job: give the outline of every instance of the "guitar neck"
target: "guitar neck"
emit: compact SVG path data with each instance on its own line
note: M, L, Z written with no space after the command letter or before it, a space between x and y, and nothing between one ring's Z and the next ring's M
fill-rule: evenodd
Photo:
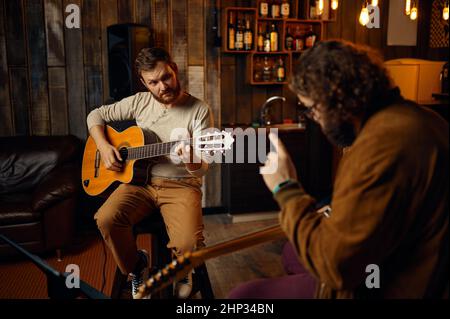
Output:
M135 160L146 159L161 156L170 155L172 149L177 143L184 142L189 145L193 145L193 137L188 139L159 143L150 144L136 147L127 147L127 153L128 151L127 158L129 160Z
M237 238L210 246L211 247L206 247L192 253L192 262L195 267L203 263L207 260L213 258L224 255L243 249L266 242L270 240L274 240L280 238L284 238L285 235L279 224L251 233L247 234Z
M178 258L161 270L155 275L141 286L137 297L142 298L163 288L171 284L174 280L178 280L182 278L191 270L202 264L208 259L231 253L243 249L272 240L285 237L284 233L279 225L275 225L243 236L192 252L188 252Z

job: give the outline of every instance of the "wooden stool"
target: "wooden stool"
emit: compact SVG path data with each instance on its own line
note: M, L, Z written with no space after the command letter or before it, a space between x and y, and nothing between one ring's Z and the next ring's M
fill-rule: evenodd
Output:
M198 292L200 292L202 299L214 299L214 294L211 285L209 277L206 266L204 263L199 266L195 268L194 267L193 280L193 290L191 294L191 295L195 295Z
M151 214L139 223L134 226L133 230L135 237L139 234L150 234L151 238L150 261L151 265L150 270L150 274L154 274L172 261L172 251L166 247L169 239L166 231L166 227L159 211ZM202 299L214 299L214 296L205 263L194 269L193 278L193 289L191 295L194 295L198 292L200 292ZM117 266L115 273L111 296L112 299L120 299L123 290L126 288L128 276L122 274ZM152 294L151 299L169 299L174 298L173 293L173 285L171 285L156 294Z

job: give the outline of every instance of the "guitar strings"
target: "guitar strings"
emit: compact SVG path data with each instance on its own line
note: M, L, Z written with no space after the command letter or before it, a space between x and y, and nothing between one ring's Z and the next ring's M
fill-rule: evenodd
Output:
M133 147L127 147L128 155L128 159L132 159L145 158L153 157L170 154L170 149L178 143L183 142L188 142L191 146L194 138L184 139L175 141L155 143L141 146ZM221 142L217 144L221 147ZM213 139L212 141L214 142L214 138L212 135ZM164 154L159 154L162 152Z
M175 141L155 143L142 146L135 147L131 147L127 148L128 152L128 159L145 158L154 157L162 155L166 155L169 154L172 147L178 143L183 142L188 142L190 146L194 138L190 138L188 139L184 139Z

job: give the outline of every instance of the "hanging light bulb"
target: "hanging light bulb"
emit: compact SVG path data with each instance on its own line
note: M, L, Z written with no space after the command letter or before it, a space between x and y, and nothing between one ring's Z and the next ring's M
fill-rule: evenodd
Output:
M371 4L373 7L377 7L378 5L378 0L372 0L371 3Z
M411 0L406 0L405 5L405 13L406 15L410 15L411 11Z
M337 7L338 9L339 4L338 0L332 0L331 5L332 10L337 10Z
M449 21L449 2L448 0L444 6L443 11L442 17L443 15L443 19L447 21L448 19Z
M418 11L416 7L413 7L411 10L410 19L412 20L416 20L418 15Z
M418 16L418 10L417 5L415 0L414 2L411 9L410 15L410 19L412 20L416 20Z
M318 14L321 15L323 14L324 8L324 2L323 0L319 0L318 5Z
M368 24L370 19L369 14L369 12L366 3L364 3L361 11L359 19L359 23L364 26Z

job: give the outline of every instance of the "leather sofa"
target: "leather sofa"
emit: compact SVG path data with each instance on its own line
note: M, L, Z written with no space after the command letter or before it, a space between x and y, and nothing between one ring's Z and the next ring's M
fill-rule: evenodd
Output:
M75 233L75 219L77 200L81 187L80 183L81 143L75 136L61 136L0 137L0 233L8 237L29 251L35 253L43 253L51 251L57 251L69 244ZM10 247L4 242L0 242L0 260L17 254L14 249Z

